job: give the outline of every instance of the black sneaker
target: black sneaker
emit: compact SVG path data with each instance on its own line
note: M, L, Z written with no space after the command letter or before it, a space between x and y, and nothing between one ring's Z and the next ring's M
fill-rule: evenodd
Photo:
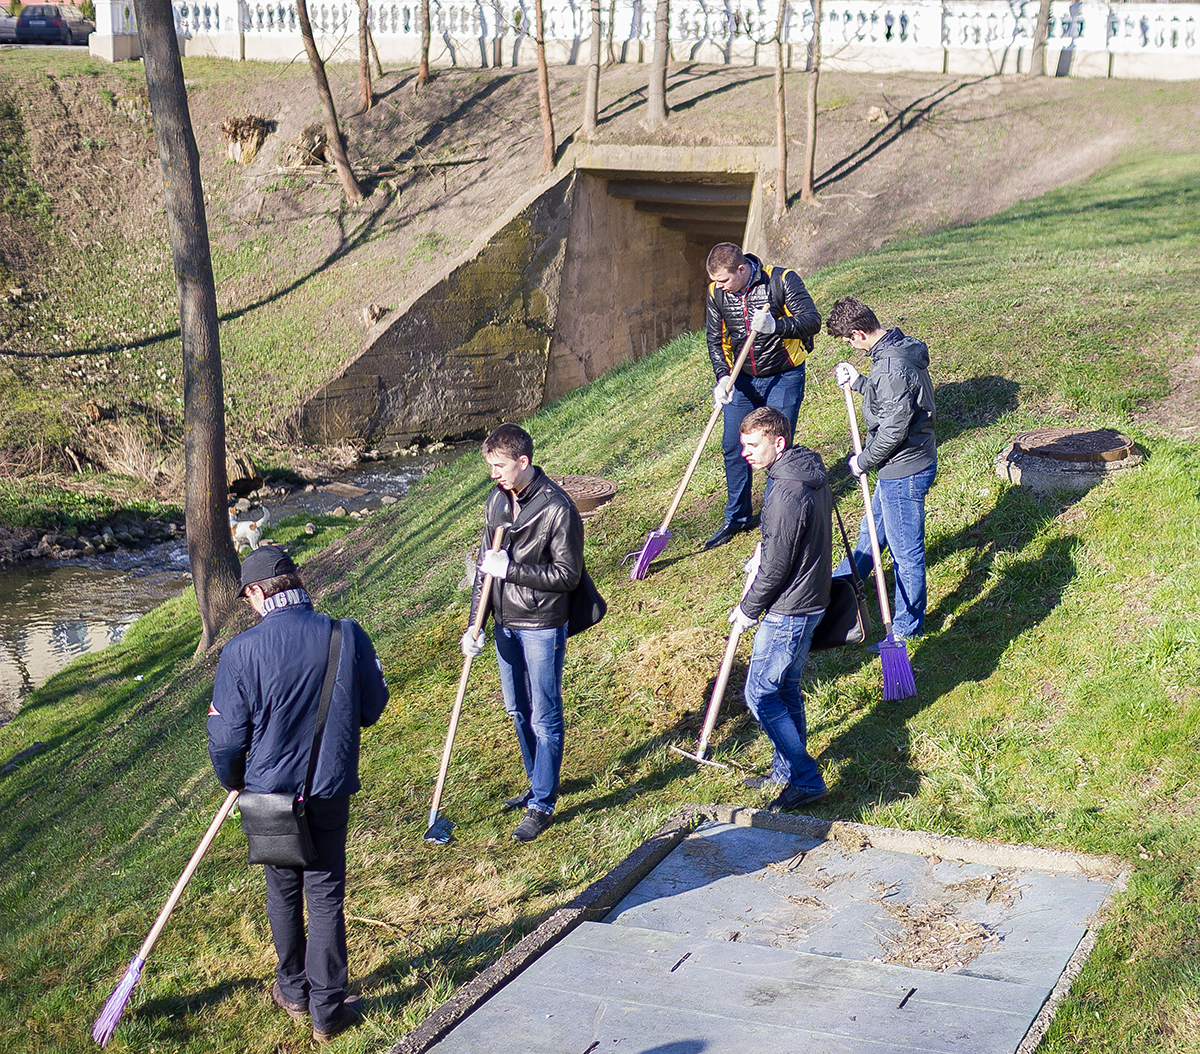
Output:
M738 533L738 529L729 523L725 524L705 542L704 549L709 550L727 544Z
M742 781L745 788L753 790L777 790L785 785L770 776L751 776L746 778Z
M520 842L529 842L533 840L551 825L553 818L551 814L528 808L524 817L513 833L513 838Z
M323 1028L313 1027L312 1035L315 1042L322 1044L332 1041L337 1035L359 1023L361 1019L361 1006L359 998L355 996L347 996L329 1024Z
M526 807L532 797L532 789L527 789L523 794L507 799L503 804L503 808L507 810L522 809Z
M292 1002L286 999L277 980L276 980L271 991L271 997L273 1004L284 1010L292 1021L299 1023L308 1021L309 1013L306 1005Z
M827 796L827 789L816 793L799 788L793 788L788 786L779 795L765 806L767 812L792 811L800 807L813 804Z

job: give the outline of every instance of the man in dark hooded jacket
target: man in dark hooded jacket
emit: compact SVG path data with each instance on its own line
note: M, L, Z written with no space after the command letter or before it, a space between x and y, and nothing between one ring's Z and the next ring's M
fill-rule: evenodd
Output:
M756 633L745 685L745 699L775 748L772 779L757 782L783 784L782 792L766 807L772 811L793 809L824 797L827 789L815 760L809 755L801 678L814 634L830 599L832 552L831 523L832 497L821 457L808 448L791 446L791 424L779 410L761 406L742 420L740 436L745 458L753 469L766 471L770 484L761 513L761 547L757 570L744 597L730 615L730 622L744 630L763 620Z
M913 638L922 632L926 609L925 500L936 474L935 408L927 345L894 328L884 331L870 307L849 296L835 302L827 321L827 331L861 353L870 354L870 374L864 378L850 362L840 362L834 370L837 383L860 392L867 435L861 455L850 456L848 464L855 477L877 469L877 481L871 503L880 547L890 549L894 565L893 632L897 638ZM867 520L864 515L854 556L861 577L869 578L873 564ZM849 563L844 559L835 572L849 575Z

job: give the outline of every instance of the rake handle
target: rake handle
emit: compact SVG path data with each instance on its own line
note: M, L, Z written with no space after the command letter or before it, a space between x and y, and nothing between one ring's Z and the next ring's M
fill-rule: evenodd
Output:
M887 596L886 578L882 567L881 552L874 517L869 484L865 472L858 476L864 498L865 514L870 539L881 614L886 636L892 637L892 621ZM856 413L853 404L849 385L843 385L842 389L844 393L855 454L862 455L862 446Z
M666 533L668 526L680 503L705 447L725 407L715 405L712 413L686 470L672 502L659 529L659 533ZM750 331L728 377L727 392L731 390L752 348L755 332Z
M430 811L429 827L436 821L441 797L448 771L453 744L462 708L473 658L465 655L453 707ZM474 637L478 639L486 618L493 575L484 575L477 612L471 627ZM492 549L498 549L502 543L504 527L500 526L495 529Z
M723 659L708 707L697 749L697 755L703 759L706 753L711 735L715 727L743 630L735 624L731 631Z
M199 864L214 840L222 825L232 809L240 793L240 790L231 790L220 808L175 885L167 901L142 945L137 957L144 962L148 958L151 951Z

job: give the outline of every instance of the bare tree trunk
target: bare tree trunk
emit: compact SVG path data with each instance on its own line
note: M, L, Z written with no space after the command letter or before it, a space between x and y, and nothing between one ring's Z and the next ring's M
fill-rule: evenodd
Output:
M616 16L616 0L610 0L609 7L609 15L608 30L606 36L606 48L607 52L606 65L610 66L617 63L617 59L614 44L614 36Z
M352 203L362 202L364 196L354 176L343 144L334 103L323 62L317 49L307 8L307 0L297 0L297 13L306 50L325 114L326 133L329 141L327 148L332 154L335 166L346 194Z
M183 370L187 545L202 627L198 653L209 650L234 606L239 588L239 565L228 527L224 402L217 305L197 149L189 111L171 5L165 0L134 0L139 36L159 155L169 233L178 288Z
M815 170L815 158L817 135L817 100L821 55L821 26L822 0L812 0L814 19L813 34L810 53L810 70L806 106L807 127L804 165L801 183L801 200L809 205L817 202L814 188Z
M589 45L589 63L586 82L582 128L584 139L591 140L595 136L598 123L598 98L600 78L601 52L601 0L591 0L591 13L592 21Z
M373 33L369 32L368 37L371 54L374 60L376 71L376 76L381 79L384 75L384 71L378 53L376 45L374 40Z
M421 33L421 41L419 65L417 77L414 83L414 93L429 82L429 57L431 41L431 23L430 0L421 0L420 11Z
M786 107L783 53L783 36L788 0L779 0L779 10L775 35L775 70L774 77L775 97L777 162L775 220L782 219L787 209L787 152Z
M648 114L647 123L652 128L660 127L667 119L666 89L669 46L669 0L657 0L655 20L655 33L648 91Z
M360 113L366 113L373 104L373 95L371 82L370 57L371 38L369 23L369 0L358 0L359 6L359 49Z
M1051 5L1050 0L1040 0L1035 30L1029 70L1027 71L1029 76L1038 77L1045 75L1045 53L1049 27Z
M553 170L555 162L556 148L549 89L544 30L544 16L542 0L535 0L535 17L538 89L539 104L543 142L542 161L542 173L547 174Z

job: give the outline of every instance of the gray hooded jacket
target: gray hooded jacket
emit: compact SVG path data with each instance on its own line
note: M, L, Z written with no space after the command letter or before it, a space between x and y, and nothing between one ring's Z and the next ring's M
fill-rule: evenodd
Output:
M935 411L933 388L928 371L929 359L927 346L922 342L907 336L898 328L891 328L871 350L872 365L868 376L858 378L853 387L862 394L862 412L868 431L860 466L866 470L878 469L879 479L905 478L936 464Z

